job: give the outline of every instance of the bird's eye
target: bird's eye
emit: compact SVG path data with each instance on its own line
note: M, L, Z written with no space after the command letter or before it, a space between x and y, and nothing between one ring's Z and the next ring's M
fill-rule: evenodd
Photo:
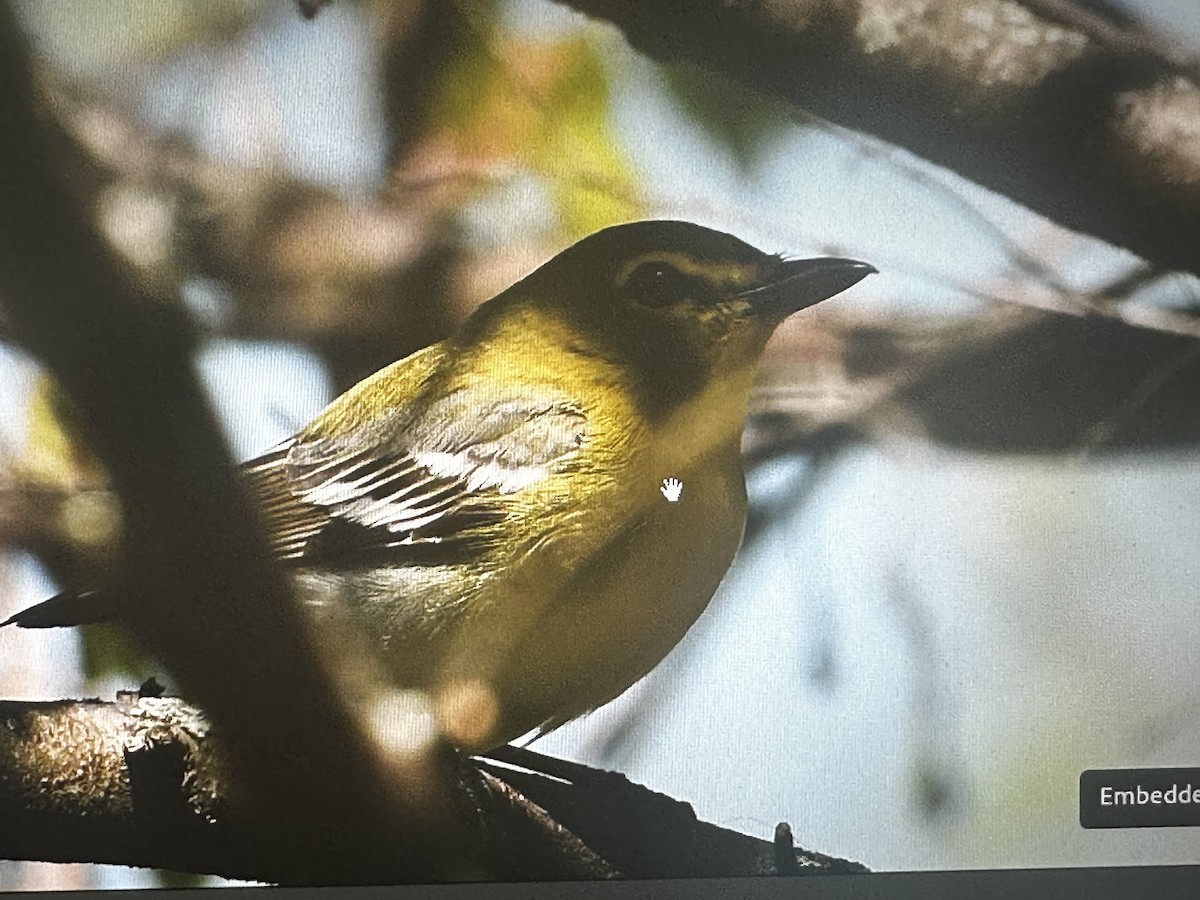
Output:
M669 264L661 261L648 261L639 264L629 273L620 288L623 294L637 304L651 308L665 308L687 300L700 301L706 290L698 278L684 274Z

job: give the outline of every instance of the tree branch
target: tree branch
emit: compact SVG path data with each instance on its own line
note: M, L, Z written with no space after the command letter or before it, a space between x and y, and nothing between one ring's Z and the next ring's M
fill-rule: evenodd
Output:
M246 833L257 819L229 778L222 746L200 712L179 700L124 692L114 704L96 700L23 703L0 701L0 818L7 825L0 834L0 857L71 862L88 861L172 869L260 881L304 883L290 862L255 855ZM690 806L633 784L621 776L511 748L500 748L495 762L483 761L484 774L468 762L460 767L464 782L472 784L473 814L481 820L493 871L505 871L509 878L545 880L613 877L680 877L863 872L863 866L809 851L741 835L697 820ZM393 883L422 880L416 869L391 873Z
M80 411L85 439L106 466L122 505L126 551L120 587L126 619L150 652L167 663L191 699L205 709L223 740L232 773L256 822L242 833L246 853L304 883L379 881L459 879L486 875L476 841L464 839L474 820L446 813L464 799L452 758L433 743L413 754L368 732L364 715L346 701L329 650L317 643L273 567L251 505L235 477L215 422L190 369L190 334L175 305L137 286L89 224L53 170L42 121L35 109L25 48L9 8L0 5L0 255L0 292L18 338L47 364ZM364 707L376 699L364 688Z
M1159 56L1096 39L1075 28L1040 18L1014 0L936 0L918 3L897 0L707 0L559 0L585 13L615 22L633 46L659 61L686 60L733 78L833 122L887 140L1015 200L1061 224L1127 248L1160 266L1200 273L1200 89Z

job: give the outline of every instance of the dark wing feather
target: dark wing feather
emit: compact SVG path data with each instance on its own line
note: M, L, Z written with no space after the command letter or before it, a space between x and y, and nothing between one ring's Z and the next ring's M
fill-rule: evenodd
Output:
M384 558L399 565L463 561L497 540L506 507L502 497L540 481L575 454L586 439L586 418L576 407L562 400L509 399L482 404L477 391L460 390L437 402L416 418L396 409L381 421L333 438L295 438L244 467L257 490L274 548L279 558L301 565L353 566Z
M322 508L298 501L289 484L287 476L287 459L291 441L244 465L243 471L257 490L260 507L275 554L280 560L300 560L308 543L330 520L329 512Z

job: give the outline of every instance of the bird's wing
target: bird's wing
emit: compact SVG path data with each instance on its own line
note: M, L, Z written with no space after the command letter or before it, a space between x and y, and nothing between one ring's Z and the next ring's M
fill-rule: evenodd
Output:
M436 562L460 559L495 541L506 507L504 496L532 486L569 461L586 439L586 416L563 398L529 397L498 399L464 388L430 405L417 416L400 407L380 419L331 438L294 438L246 466L246 472L257 490L276 553L282 559L302 564L352 565L381 554L396 562Z

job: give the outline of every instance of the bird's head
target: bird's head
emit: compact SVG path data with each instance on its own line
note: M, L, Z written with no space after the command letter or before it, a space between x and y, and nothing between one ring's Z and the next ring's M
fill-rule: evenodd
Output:
M565 323L577 353L610 361L636 381L647 413L668 412L712 381L753 370L767 341L778 324L793 313L840 293L876 270L867 263L838 258L791 260L761 251L731 235L683 221L645 221L609 227L583 239L537 269L494 301L497 311L517 305Z

